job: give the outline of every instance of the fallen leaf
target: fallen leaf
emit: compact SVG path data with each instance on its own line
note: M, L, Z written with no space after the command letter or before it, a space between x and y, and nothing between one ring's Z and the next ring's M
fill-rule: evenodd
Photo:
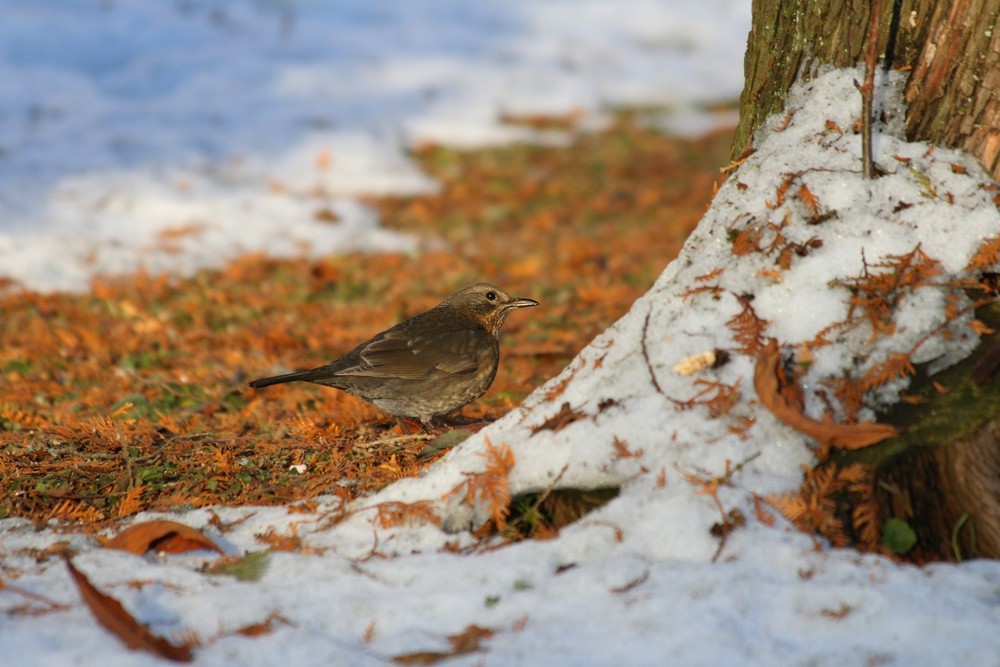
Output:
M125 610L117 600L100 592L90 582L80 571L75 568L67 555L66 565L83 599L99 623L116 636L130 649L146 651L167 659L179 662L188 662L193 661L192 644L176 645L154 635Z
M332 224L340 222L340 217L336 212L329 208L323 208L316 211L313 215L314 220L319 222Z
M479 650L481 641L490 638L495 634L494 630L471 624L460 633L448 637L452 647L452 651L424 651L400 655L392 658L394 663L407 665L431 665L451 657Z
M629 592L647 581L650 575L649 570L645 570L639 577L633 579L621 586L610 588L609 592L613 594L620 594Z
M274 625L276 622L285 625L291 625L291 622L280 614L273 613L261 622L245 625L235 630L233 634L237 634L249 637L254 637L269 634L274 631Z
M456 653L464 653L479 649L482 640L491 638L495 633L492 629L480 627L474 624L470 624L460 633L448 637Z
M417 455L418 459L422 459L430 457L440 452L453 448L471 436L474 432L469 429L456 428L446 432L430 441Z
M776 341L772 338L759 353L755 368L754 385L762 404L783 422L802 433L818 441L824 448L835 447L847 449L858 449L872 445L899 434L899 430L891 425L872 422L862 422L855 424L837 424L828 419L820 421L808 417L802 412L802 408L787 397L787 389L794 384L786 380L786 387L779 379L781 356Z
M568 402L564 402L561 407L560 411L546 420L540 425L532 428L532 436L543 430L548 430L559 431L574 422L586 417L586 413L572 409Z
M239 558L225 556L206 569L207 573L213 575L231 576L242 581L259 581L266 573L269 566L270 552L266 551L250 552Z
M426 651L424 652L415 652L392 657L392 662L403 665L432 665L448 658L453 657L453 654L449 652L440 652Z
M175 553L206 549L222 553L221 549L211 540L195 529L177 522L166 520L155 520L136 524L124 530L107 543L107 547L124 550L141 556L151 550L159 552Z

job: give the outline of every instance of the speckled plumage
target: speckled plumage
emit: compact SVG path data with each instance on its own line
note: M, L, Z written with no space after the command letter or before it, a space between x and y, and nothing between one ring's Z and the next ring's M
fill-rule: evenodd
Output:
M458 290L433 309L412 317L362 343L337 360L315 369L253 380L249 385L258 389L275 384L297 381L306 381L334 387L370 402L393 416L415 418L426 426L436 417L453 411L477 399L485 393L495 378L499 359L499 332L511 310L539 305L536 300L512 296L488 283L477 283Z

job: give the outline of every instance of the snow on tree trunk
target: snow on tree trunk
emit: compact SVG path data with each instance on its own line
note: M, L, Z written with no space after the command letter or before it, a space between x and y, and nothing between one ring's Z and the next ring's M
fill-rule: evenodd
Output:
M766 139L727 181L679 256L626 315L591 343L566 369L499 422L464 443L419 479L402 480L365 504L430 502L442 516L443 533L410 526L381 531L378 548L393 553L470 539L451 533L475 529L499 513L490 491L511 495L554 488L592 488L621 485L620 496L559 535L559 542L599 553L622 546L649 557L701 560L727 556L723 537L754 512L766 524L774 515L760 499L795 490L802 481L802 465L814 462L816 452L858 444L823 436L823 428L861 429L897 400L910 382L906 367L924 362L943 369L969 353L979 341L967 295L955 283L969 276L969 265L985 239L1000 237L1000 214L992 202L992 183L971 156L903 139L902 76L882 84L876 98L883 101L874 152L884 177L865 181L860 175L860 143L852 131L861 104L854 83L858 69L827 72L792 90L785 114L770 119ZM754 388L763 351L773 339L794 384L801 388L801 417L777 419ZM371 527L353 532L373 519L363 511L339 528L359 538L360 553L370 548ZM510 465L505 484L471 484L497 461L501 451ZM691 371L708 351L728 362ZM785 532L772 530L771 539L780 541Z
M906 120L906 135L912 140L965 149L978 158L994 178L1000 178L1000 29L1000 0L909 0L902 2L892 64L908 70L905 98L909 105ZM740 123L732 154L737 158L750 144L753 134L768 116L781 111L788 89L800 75L808 78L821 64L847 68L862 60L871 4L849 0L754 0L753 21L745 59L745 84L740 107ZM880 19L879 52L884 54L891 31L892 2L884 2Z

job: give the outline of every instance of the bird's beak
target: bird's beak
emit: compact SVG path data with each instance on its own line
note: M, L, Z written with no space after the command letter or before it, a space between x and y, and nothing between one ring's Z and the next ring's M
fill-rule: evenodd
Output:
M518 297L513 299L509 302L508 307L513 308L522 308L538 306L539 302L533 299L522 297Z

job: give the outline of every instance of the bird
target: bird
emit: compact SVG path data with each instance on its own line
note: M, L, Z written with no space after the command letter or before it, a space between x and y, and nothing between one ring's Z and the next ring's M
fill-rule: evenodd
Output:
M432 309L409 318L361 343L340 358L317 368L253 380L248 386L257 389L288 382L303 381L333 387L367 401L393 416L403 429L408 430L400 418L416 419L429 433L435 419L452 412L476 400L484 394L495 379L499 360L499 333L509 313L517 309L538 306L538 301L524 297L514 297L492 284L481 282L466 286L453 293Z

